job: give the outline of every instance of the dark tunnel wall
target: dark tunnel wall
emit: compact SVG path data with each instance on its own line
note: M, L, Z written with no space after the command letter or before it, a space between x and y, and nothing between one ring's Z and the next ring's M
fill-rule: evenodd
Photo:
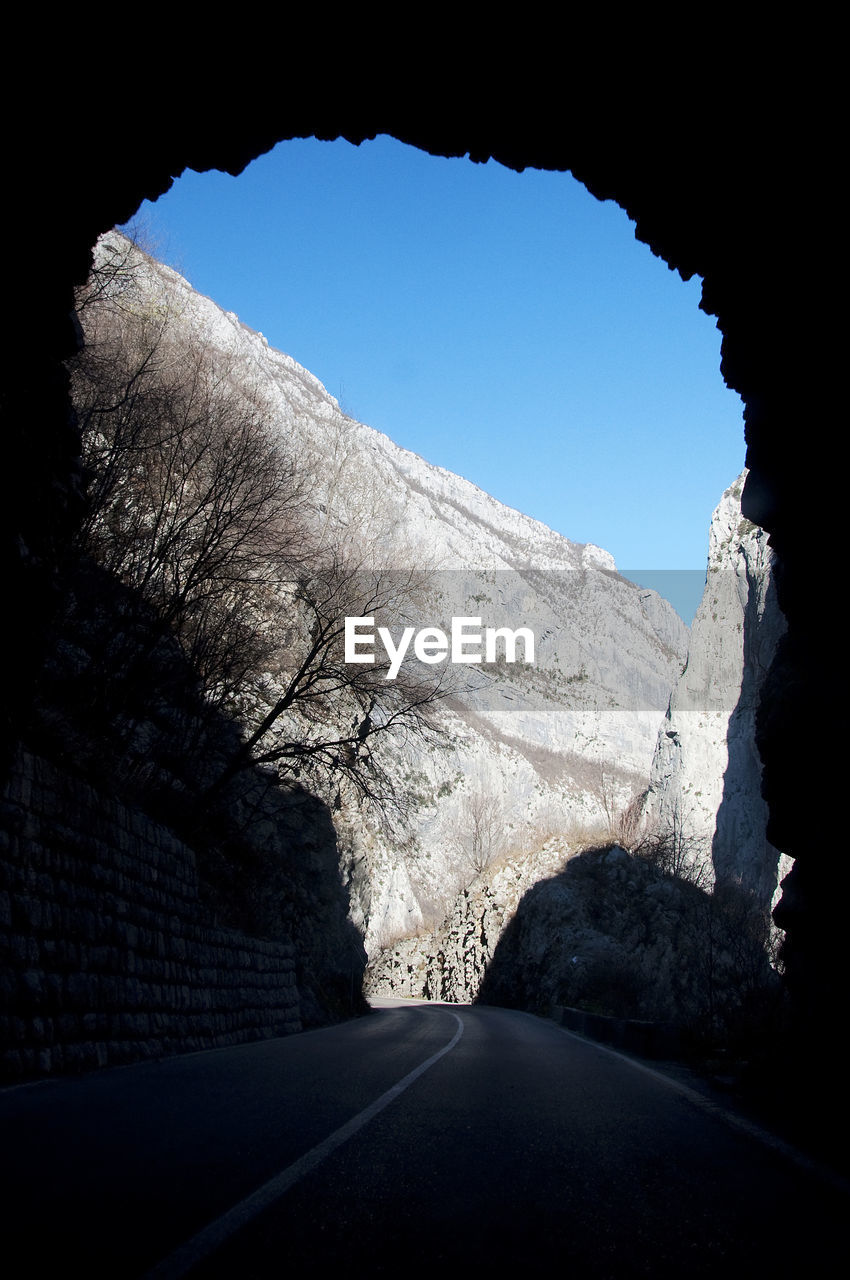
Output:
M16 192L4 209L7 289L3 341L4 541L12 673L4 710L6 740L12 743L38 661L40 629L49 621L56 569L76 514L79 477L76 435L67 409L62 361L77 341L70 316L71 290L87 273L90 247L100 232L131 217L144 198L156 198L184 168L240 170L254 157L286 137L345 137L355 143L384 132L437 154L570 171L600 199L613 198L637 221L637 235L684 276L703 276L703 308L716 316L723 332L722 375L744 398L749 479L743 500L746 515L769 530L781 559L780 592L790 629L767 689L760 724L772 842L798 859L779 914L789 934L788 978L806 1026L843 1000L843 916L847 874L842 844L816 815L822 799L836 795L834 715L838 674L824 654L824 625L837 579L830 558L843 484L831 453L833 427L823 307L833 213L810 173L829 170L831 151L823 84L814 98L783 64L766 59L695 63L694 56L597 68L548 75L540 48L525 70L518 55L498 82L493 60L460 50L453 71L431 59L411 65L407 48L395 84L371 76L349 50L336 62L326 51L265 81L253 61L211 71L186 58L172 78L138 81L138 65L112 55L112 79L93 92L88 72L97 59L89 38L81 65L43 77L54 104L51 127L20 124L20 104L12 103L5 166ZM800 138L806 138L805 163L800 171Z

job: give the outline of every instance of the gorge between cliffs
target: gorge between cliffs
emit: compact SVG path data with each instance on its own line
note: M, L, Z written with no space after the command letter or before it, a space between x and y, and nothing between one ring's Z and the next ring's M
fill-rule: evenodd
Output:
M347 416L312 375L116 232L99 242L94 276L78 302L87 344L71 370L88 478L88 514L66 566L62 616L6 797L13 830L6 870L12 1033L2 1059L9 1079L50 1074L292 1031L363 1011L365 995L498 1002L543 1013L560 1006L680 1026L693 1044L734 1046L781 1016L779 935L770 919L782 855L767 842L754 721L760 687L785 625L775 601L767 536L740 515L741 475L723 495L712 520L704 598L690 632L664 598L620 575L606 550L573 543ZM385 637L460 620L534 633L533 663L501 650L459 667L422 659L350 663L343 619L386 623Z

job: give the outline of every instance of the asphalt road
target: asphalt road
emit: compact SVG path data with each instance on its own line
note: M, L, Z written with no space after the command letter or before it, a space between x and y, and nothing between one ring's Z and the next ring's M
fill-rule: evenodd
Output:
M9 1280L73 1268L82 1277L299 1277L338 1264L350 1276L464 1274L472 1267L496 1271L556 1266L570 1277L727 1277L842 1276L848 1272L845 1231L850 1201L845 1185L749 1132L674 1082L527 1014L496 1009L386 1002L372 1016L323 1031L4 1091L1 1095L3 1266Z

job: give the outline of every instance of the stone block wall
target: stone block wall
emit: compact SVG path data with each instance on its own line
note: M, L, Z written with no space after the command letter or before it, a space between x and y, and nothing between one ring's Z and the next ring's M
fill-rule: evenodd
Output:
M214 924L199 901L195 854L166 828L43 759L20 752L3 794L0 842L0 1080L8 1081L55 1073L70 1072L290 1033L302 1029L292 943L257 939Z

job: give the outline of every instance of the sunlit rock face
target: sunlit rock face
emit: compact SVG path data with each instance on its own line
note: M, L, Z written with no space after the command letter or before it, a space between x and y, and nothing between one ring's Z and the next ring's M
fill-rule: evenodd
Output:
M489 866L458 894L441 923L434 930L421 930L415 935L402 938L373 957L366 974L365 989L369 995L418 997L464 1003L475 999L502 937L526 893L543 879L557 876L574 851L562 837L550 836L540 847L506 856ZM547 946L557 946L557 938L551 934L546 940Z
M367 969L366 988L372 994L462 1002L473 1000L548 1013L554 1005L573 1006L614 1017L676 1023L698 1034L744 1026L774 997L778 986L764 947L767 930L753 930L745 898L713 896L688 880L669 875L647 858L615 846L571 853L551 840L532 862L512 861L488 872L461 894L439 929L386 949Z
M646 813L649 826L668 834L682 845L683 856L706 883L741 885L767 908L776 889L779 853L766 839L767 808L761 794L761 763L755 743L755 716L760 690L786 623L778 606L767 534L742 516L740 502L746 471L725 492L714 513L710 527L708 565L704 595L692 627L687 665L675 688L654 754Z
M443 918L458 893L492 860L538 848L550 831L569 836L593 824L605 824L646 787L660 719L685 659L688 630L666 600L618 575L612 555L595 545L578 544L498 501L473 484L403 449L385 435L347 416L314 376L167 268L146 258L141 287L148 307L194 334L219 360L229 379L262 404L285 449L308 480L314 540L367 571L417 572L419 596L411 623L447 627L454 616L481 617L483 627L530 628L535 636L534 660L453 667L452 695L439 703L437 742L377 743L400 794L410 800L407 828L388 833L372 815L343 802L335 806L353 918L364 934L369 952Z
M702 889L738 887L745 893L734 898L741 912L755 905L762 920L778 894L777 883L789 863L766 839L767 808L761 794L761 764L755 742L755 715L761 687L786 623L777 603L767 535L742 517L740 502L745 472L724 493L711 521L705 592L692 628L687 660L660 725L643 809L642 834L645 842L660 834L672 842L663 865L678 874L677 887L649 872L645 860L623 860L623 867L633 867L634 891L646 876L653 891L674 894L677 907L700 900L680 896L698 885ZM582 930L570 932L562 918L540 908L541 904L561 901L579 845L570 842L568 829L529 853L514 852L486 868L456 899L436 930L397 942L369 965L366 988L377 993L461 1000L476 998L522 902L537 904L523 916L522 966L537 964L534 981L555 1000L566 998L552 976L568 950L618 957L617 964L628 969L627 929L608 923L590 943ZM658 958L634 952L631 964L652 973ZM605 876L585 889L592 894L614 891ZM527 992L518 998L523 1007L533 1007ZM639 984L644 997L653 985L648 979ZM679 1010L663 1003L666 1017Z

